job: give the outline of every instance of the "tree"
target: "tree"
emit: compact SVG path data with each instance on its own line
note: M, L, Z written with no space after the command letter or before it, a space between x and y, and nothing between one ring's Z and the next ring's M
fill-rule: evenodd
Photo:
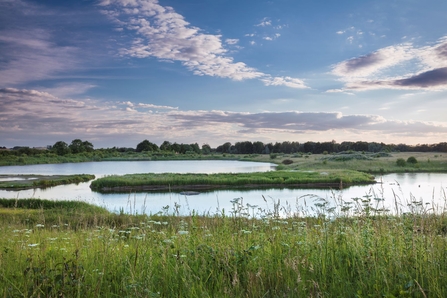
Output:
M263 143L264 142L257 141L255 142L253 142L253 153L260 154L262 154L265 149L265 147Z
M92 152L94 151L94 147L93 144L88 141L84 141L83 144L84 150L87 152Z
M85 151L83 141L79 139L74 139L69 146L71 153L75 154L80 153Z
M150 151L156 151L158 150L158 146L155 144L150 142L146 139L138 144L135 151L137 152Z
M164 141L160 146L160 150L167 151L172 151L172 144L168 141Z
M203 144L202 147L201 152L202 150L202 154L207 155L211 153L211 149L210 145L206 144Z
M70 151L70 150L67 143L63 141L57 141L52 147L52 151L59 155L64 155L69 153Z

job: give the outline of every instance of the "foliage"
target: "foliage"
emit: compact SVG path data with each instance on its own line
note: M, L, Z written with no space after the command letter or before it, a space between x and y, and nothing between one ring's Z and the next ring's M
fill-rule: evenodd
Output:
M52 151L56 153L58 155L64 155L69 153L70 151L70 150L67 143L62 141L57 141L52 147Z
M156 151L159 149L157 145L148 141L149 140L145 140L141 142L137 145L135 152L151 151Z
M289 159L284 159L282 162L282 164L287 165L289 165L293 163L293 160Z
M419 162L417 160L414 156L410 156L409 158L408 156L407 163L411 164L415 164Z
M404 167L406 166L406 162L405 159L401 158L398 158L396 161L396 165L400 167Z

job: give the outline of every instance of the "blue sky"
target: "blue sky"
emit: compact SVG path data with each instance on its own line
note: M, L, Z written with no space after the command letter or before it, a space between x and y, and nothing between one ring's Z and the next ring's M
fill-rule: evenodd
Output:
M267 142L286 141L373 141L389 143L429 144L447 141L447 2L443 0L414 1L410 0L345 1L251 0L244 1L228 0L118 0L50 1L0 0L0 146L43 146L61 140L68 142L76 138L92 141L96 148L119 146L133 147L144 139L160 144L164 141L218 145L228 141L233 143L246 140Z

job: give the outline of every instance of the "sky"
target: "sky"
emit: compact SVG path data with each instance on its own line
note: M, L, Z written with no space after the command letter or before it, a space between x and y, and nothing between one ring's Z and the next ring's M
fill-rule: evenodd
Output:
M117 147L134 147L145 138L159 145L164 141L205 144L215 147L226 142L251 141L273 142L294 141L298 142L353 141L383 142L389 144L433 144L447 141L447 0L341 0L337 1L265 0L0 0L0 146L47 146L59 141L70 143L73 139L89 140L96 148Z

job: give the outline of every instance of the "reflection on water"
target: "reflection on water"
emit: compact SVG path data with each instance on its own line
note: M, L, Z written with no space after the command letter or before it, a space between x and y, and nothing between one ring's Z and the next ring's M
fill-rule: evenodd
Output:
M141 213L154 214L160 212L175 214L187 215L194 211L199 214L213 214L225 212L228 216L235 206L234 199L239 198L238 204L242 203L250 213L272 210L279 208L282 215L305 215L314 214L320 210L323 201L328 203L323 208L339 207L346 203L353 205L361 203L360 199L370 199L374 207L389 209L392 213L409 211L418 201L418 207L439 212L446 209L447 174L433 173L406 173L385 175L376 179L379 183L374 185L356 186L341 190L323 189L273 189L251 190L218 190L190 196L180 193L188 189L167 193L147 193L103 194L92 192L89 187L90 182L43 189L19 191L8 191L0 190L0 197L9 198L27 198L31 197L54 200L78 200L103 206L112 211L123 211L131 213ZM262 164L247 162L225 161L165 161L161 162L122 162L75 164L45 165L41 168L32 166L22 167L0 167L0 173L9 174L63 174L86 173L98 175L153 172L193 172L197 173L266 171L272 169L271 164ZM12 172L7 172L4 168L10 168ZM73 172L82 168L83 172ZM55 172L59 170L58 165L62 168L61 172ZM48 172L50 167L53 171ZM32 170L36 172L27 172Z

